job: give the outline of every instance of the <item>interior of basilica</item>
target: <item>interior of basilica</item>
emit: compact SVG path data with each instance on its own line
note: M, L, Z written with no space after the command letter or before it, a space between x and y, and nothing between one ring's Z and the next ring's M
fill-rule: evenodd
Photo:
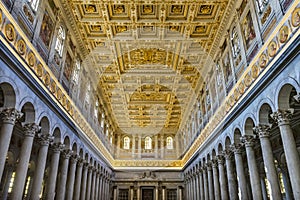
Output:
M0 0L0 200L218 200L300 200L300 0L85 0Z

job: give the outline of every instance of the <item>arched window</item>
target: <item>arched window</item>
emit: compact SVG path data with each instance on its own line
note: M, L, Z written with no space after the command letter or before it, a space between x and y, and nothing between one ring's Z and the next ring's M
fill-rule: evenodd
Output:
M145 149L149 150L152 149L152 141L151 137L147 136L145 139Z
M59 56L62 56L64 46L65 36L65 31L63 27L61 26L60 26L58 31L57 38L55 46L55 50L58 52Z
M123 143L123 148L126 149L130 149L130 139L127 135L125 138L124 136Z
M77 85L79 81L79 75L80 69L81 67L80 62L78 59L75 64L75 67L73 73L73 79L72 77L73 82Z
M30 5L33 11L37 11L39 4L39 0L28 0L28 2Z
M236 28L235 26L232 30L231 38L232 48L232 53L234 58L235 58L239 55L240 51L240 45L238 35Z
M169 136L169 138L168 136L166 140L167 144L167 149L173 149L173 138Z

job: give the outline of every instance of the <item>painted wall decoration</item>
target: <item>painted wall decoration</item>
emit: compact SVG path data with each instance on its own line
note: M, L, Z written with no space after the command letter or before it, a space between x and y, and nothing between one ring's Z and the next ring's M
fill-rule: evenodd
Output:
M243 20L242 23L241 28L242 26L243 35L245 42L246 49L249 49L253 41L256 37L255 30L253 24L253 22L250 11L249 11Z
M74 66L72 62L72 59L69 53L67 53L64 67L64 73L63 73L67 80L70 81L71 76L74 69Z
M228 84L229 81L232 75L232 71L229 58L229 53L227 52L223 59L223 71L225 83Z
M52 37L54 28L54 24L53 21L49 15L48 12L45 12L42 23L40 33L40 37L43 42L48 49L50 44Z

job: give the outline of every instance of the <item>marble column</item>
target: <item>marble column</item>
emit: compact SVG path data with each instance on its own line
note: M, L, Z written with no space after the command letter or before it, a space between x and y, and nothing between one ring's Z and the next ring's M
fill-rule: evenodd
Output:
M93 171L93 166L89 166L88 172L87 183L86 194L86 198L84 199L89 200L90 200L91 194L92 177Z
M1 181L5 165L7 153L9 148L11 138L16 120L20 118L23 114L19 111L13 108L6 109L0 108L0 110L2 121L0 132L0 179Z
M286 165L280 165L280 170L282 174L283 183L284 185L286 197L285 196L286 200L292 200L293 198L291 185L289 179L288 171Z
M219 155L217 157L218 166L219 176L220 188L221 196L221 200L228 200L228 193L226 181L224 166L224 160L223 156Z
M38 155L37 161L36 168L34 175L32 186L33 189L31 190L30 199L34 200L39 199L39 196L41 192L44 175L45 167L47 159L47 155L48 151L49 143L53 141L53 137L48 134L40 134L42 135L38 135L38 141L40 145Z
M254 140L256 139L254 135L245 135L241 137L241 141L244 143L246 150L248 164L250 176L250 180L252 191L252 193L253 199L258 200L262 200L262 198L263 198L261 189L259 173L256 161L255 154L253 147L256 141ZM264 148L263 145L262 148Z
M221 196L220 195L220 186L219 177L218 170L217 166L218 168L218 164L217 160L213 160L212 163L213 176L214 190L214 199L216 200L220 200Z
M200 183L199 176L199 171L196 167L195 175L194 173L195 179L195 185L194 189L196 194L195 197L196 200L199 200L200 198L200 192L199 187L200 189L200 185L199 181Z
M273 113L272 116L277 122L279 127L283 144L285 156L286 156L286 161L292 187L295 200L296 199L300 199L300 160L293 134L290 124L290 119L292 118L293 110L294 109L291 109L287 110L277 110L279 111Z
M87 162L83 164L82 182L81 185L80 200L84 200L86 199L85 196L86 198L86 193L87 187L86 189L87 181L87 176L89 164L88 162Z
M103 175L100 170L100 176L99 191L99 200L102 200L103 198L103 188L102 190L103 184Z
M261 174L260 177L261 186L262 190L263 198L264 200L268 200L269 199L268 196L266 189L265 176L265 174Z
M67 186L66 186L67 188L66 197L65 199L69 200L73 200L74 184L75 178L75 174L77 162L79 158L80 157L76 154L74 155L72 155L70 159L70 164L68 176L67 181Z
M212 167L210 161L208 164L207 162L207 166L208 182L209 198L210 200L214 200L214 193L213 182Z
M60 153L63 149L64 148L64 144L58 143L54 143L54 144L50 146L52 153L50 165L50 170L47 182L46 189L46 199L49 200L53 200L55 197L55 190L57 178L58 167L59 163Z
M91 194L91 199L94 200L95 198L95 190L96 176L96 168L94 168L92 172L92 179Z
M234 144L232 146L234 153L236 165L236 169L237 173L239 190L240 198L242 200L248 200L247 187L247 182L246 180L244 167L243 162L242 154L243 150L242 149L242 145L240 144Z
M19 161L17 165L16 172L16 176L14 182L11 199L17 200L18 199L22 199L23 197L23 193L26 180L27 176L28 166L31 154L32 147L35 134L39 131L40 127L34 123L30 124L26 124L23 126L24 130L24 137L21 148L19 157Z
M2 191L2 195L1 198L3 199L7 199L9 187L11 178L12 178L12 175L14 171L14 166L11 164L7 164L5 167L6 171L5 169L6 172L4 177L2 178L5 178L6 182L5 180L5 184L4 187Z
M254 129L258 134L260 139L262 152L263 159L267 178L268 182L269 182L271 195L274 200L279 199L277 200L282 199L280 187L278 179L277 171L275 166L272 148L270 138L269 140L270 134L270 126L266 125L259 125L254 128Z
M67 177L68 173L69 159L72 154L72 151L68 149L66 149L62 152L61 157L62 155L62 164L60 169L60 173L59 184L58 182L59 187L57 187L57 200L63 200L65 199L66 187Z
M204 199L207 200L209 199L209 195L208 182L207 173L207 169L205 165L203 168L203 178L204 192Z
M204 192L203 177L203 172L202 168L199 168L199 176L198 174L199 178L199 190L200 194L199 199L204 200Z
M95 198L96 200L99 199L99 175L100 177L99 172L97 168L96 174L96 178L95 191Z
M74 200L79 200L80 198L80 193L81 189L80 191L82 176L82 168L84 161L81 159L79 159L77 163L76 174L74 190L74 194L73 196Z
M229 148L225 150L224 151L223 153L225 158L226 164L226 169L228 181L229 199L232 200L238 200L238 193L237 188L236 175L234 171L233 158L233 153Z

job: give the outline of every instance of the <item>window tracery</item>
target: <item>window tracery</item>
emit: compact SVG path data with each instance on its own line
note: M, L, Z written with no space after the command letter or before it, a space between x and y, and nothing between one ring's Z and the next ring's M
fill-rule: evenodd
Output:
M173 149L173 138L169 136L169 138L168 136L166 140L167 144L167 149Z
M130 139L127 135L125 138L124 136L123 143L123 148L126 149L130 149Z
M152 148L152 141L151 137L147 136L145 139L145 149L147 150L151 150Z

